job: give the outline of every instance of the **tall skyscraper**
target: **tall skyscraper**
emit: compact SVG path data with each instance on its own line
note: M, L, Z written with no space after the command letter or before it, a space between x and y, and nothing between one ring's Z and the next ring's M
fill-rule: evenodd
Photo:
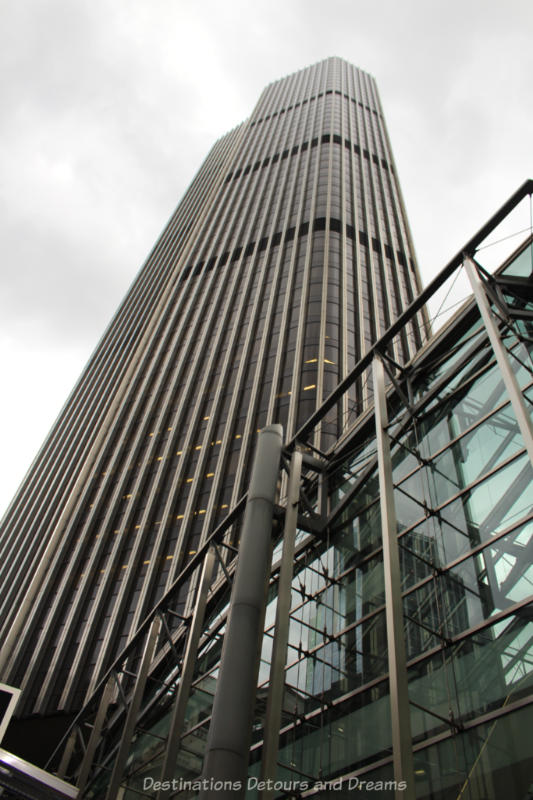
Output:
M269 423L280 422L288 440L417 295L420 283L382 110L373 78L339 58L331 58L267 86L249 118L215 144L108 327L3 520L1 533L0 594L3 650L0 680L23 689L17 716L67 714L80 708L104 671L179 572L245 491L257 431ZM370 402L373 384L364 373L345 395L334 419L323 422L314 435L313 446L325 451ZM389 353L398 364L408 361L426 340L427 320L422 310L402 328ZM187 588L181 596L181 610L187 610Z

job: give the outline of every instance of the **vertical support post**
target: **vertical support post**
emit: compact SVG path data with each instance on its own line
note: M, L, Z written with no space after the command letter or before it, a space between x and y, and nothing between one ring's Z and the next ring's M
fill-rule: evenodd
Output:
M247 782L247 771L262 640L272 549L271 541L273 512L282 446L282 426L270 425L260 431L251 476L228 618L227 629L224 640L204 763L201 800L233 800L245 797Z
M405 790L396 789L395 796L404 800L414 800L415 794L410 717L401 589L401 582L396 517L393 490L392 467L389 438L387 433L388 419L384 368L381 360L377 355L373 361L375 417L379 481L386 611L386 621L391 713L394 774L396 783L405 782Z
M92 730L84 757L81 764L76 785L77 785L79 795L81 796L85 788L96 750L97 746L99 742L102 728L111 700L115 684L114 674L110 674L103 690Z
M137 719L141 704L150 667L152 663L155 649L161 628L161 616L156 616L152 622L147 636L143 653L130 704L128 709L125 723L116 759L113 768L112 773L105 800L116 800L119 795L120 784L126 764Z
M491 345L520 430L531 462L533 466L533 426L516 377L512 369L491 310L487 296L474 263L470 257L465 256L463 263Z
M172 781L174 774L185 717L186 709L189 698L200 638L202 632L209 588L211 584L215 555L211 547L207 552L203 563L190 630L188 636L177 693L174 702L169 728L166 751L161 773L161 782ZM160 791L157 795L157 800L167 792Z
M278 592L275 624L266 715L264 730L264 739L262 765L263 779L275 780L285 678L285 669L289 632L289 619L291 603L294 555L302 463L302 453L294 451L291 458L286 511L285 516L281 565L278 583ZM278 794L272 789L262 791L262 800L268 800Z
M78 727L77 725L72 729L68 738L56 773L58 778L65 779L70 761L78 735Z

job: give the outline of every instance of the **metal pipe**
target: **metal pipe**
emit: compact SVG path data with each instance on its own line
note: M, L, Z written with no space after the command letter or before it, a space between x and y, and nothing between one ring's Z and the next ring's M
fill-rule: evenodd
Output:
M263 762L263 779L275 780L285 680L285 668L289 633L291 598L291 587L293 579L295 544L302 462L302 454L294 450L291 460L283 539L283 547L280 573L278 581L278 594L276 610L275 630L272 651L269 688L264 729ZM275 797L276 791L266 788L262 793L263 800Z
M200 800L233 800L244 797L246 792L247 772L268 586L272 552L271 538L274 503L279 472L283 434L281 425L270 425L260 431L251 474L250 484L228 617L228 625L224 640L204 763Z

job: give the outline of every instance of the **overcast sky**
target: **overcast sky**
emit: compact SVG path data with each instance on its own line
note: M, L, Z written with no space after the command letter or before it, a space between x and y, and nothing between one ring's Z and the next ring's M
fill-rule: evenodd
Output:
M340 56L373 74L377 79L424 282L428 281L532 171L532 146L533 4L532 0L222 0L3 0L0 4L1 235L0 350L3 377L0 407L3 429L0 490L0 513L8 503L119 302L214 140L248 116L265 84L333 54Z

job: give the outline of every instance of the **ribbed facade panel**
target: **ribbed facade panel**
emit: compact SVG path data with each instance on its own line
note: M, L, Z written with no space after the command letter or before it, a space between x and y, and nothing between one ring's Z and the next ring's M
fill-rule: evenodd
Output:
M25 623L10 656L4 679L25 689L24 712L77 709L98 678L186 561L244 491L257 430L271 422L281 422L289 438L417 294L419 281L394 165L374 79L335 57L267 86L249 120L221 139L213 148L112 321L2 522L1 570L3 637L21 605ZM363 380L345 400L344 415L318 433L315 444L325 450L369 400L369 388ZM392 355L404 363L424 342L424 315L408 324ZM50 558L34 599L23 603L47 546Z

